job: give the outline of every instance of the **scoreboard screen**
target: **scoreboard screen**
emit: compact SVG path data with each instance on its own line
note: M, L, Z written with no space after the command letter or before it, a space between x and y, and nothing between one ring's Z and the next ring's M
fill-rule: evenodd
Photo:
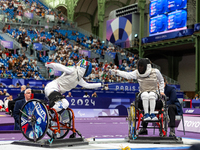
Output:
M167 23L168 19L167 21L167 16L163 14L163 15L156 16L150 19L150 27L149 25L150 30L150 34L153 34L154 33L166 31L167 27Z
M151 36L166 33L180 30L187 29L187 0L150 0L149 11L150 18L149 23L149 35Z
M181 28L186 26L187 18L187 12L184 10L177 10L179 11L175 11L168 14L168 28L166 29L170 30L178 28Z

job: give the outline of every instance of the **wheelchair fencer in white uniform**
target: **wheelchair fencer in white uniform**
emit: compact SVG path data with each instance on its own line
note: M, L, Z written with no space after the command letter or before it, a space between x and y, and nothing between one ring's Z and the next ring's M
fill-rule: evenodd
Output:
M65 66L59 63L49 62L45 64L45 66L53 69L58 71L62 71L63 73L61 76L51 82L47 84L44 91L45 91L45 95L49 100L49 107L52 108L53 108L58 112L69 107L69 103L66 98L62 96L62 94L74 88L78 85L79 85L85 88L97 88L102 86L102 84L100 83L88 83L82 78L87 76L91 73L92 69L92 63L83 59L82 59L74 66Z
M156 100L158 99L158 95L161 94L161 95L165 95L164 92L164 80L159 70L155 68L152 68L150 60L147 58L140 58L137 64L137 69L132 72L128 72L117 70L112 69L111 72L118 76L128 79L135 79L138 81L139 85L139 89L140 95L142 102L144 110L144 121L154 120L158 120L158 119L155 114ZM158 88L157 82L158 84L159 82L159 90ZM150 106L150 110L149 112L149 108ZM159 91L161 92L159 93L158 91Z

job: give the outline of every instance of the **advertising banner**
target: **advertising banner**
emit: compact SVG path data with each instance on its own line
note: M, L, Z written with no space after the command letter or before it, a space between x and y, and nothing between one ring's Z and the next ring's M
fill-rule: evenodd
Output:
M45 15L45 18L48 19L48 17L50 21L54 21L54 15Z
M108 20L106 24L106 40L112 43L119 45L123 48L126 47L130 47L130 41L132 41L132 14L129 14L129 15L118 17L114 19Z
M121 98L135 98L135 94L139 91L139 84L137 83L108 83L109 90L102 90L101 88L93 89L82 89L82 87L81 86L77 86L77 87L71 90L73 97L78 97L83 96L86 91L90 96L94 93L94 90L97 93L98 97L102 97ZM9 94L11 93L14 94L19 94L20 92L20 88L7 88L11 86L9 85L14 85L15 87L18 83L21 87L21 85L25 85L29 84L31 88L38 89L44 89L44 88L48 83L52 81L53 80L43 80L25 79L2 79L4 78L0 79L0 82L3 86L0 90L7 89ZM177 92L177 97L179 98L183 98L183 92ZM69 93L67 92L63 94L66 95ZM179 85L178 88L180 88ZM105 84L107 84L106 82ZM174 84L173 86L175 86Z
M1 45L6 48L11 49L13 49L13 41L1 41Z
M33 19L34 14L33 13L25 12L24 11L24 16L30 19Z
M106 55L108 55L112 58L115 59L116 53L117 52L106 52Z
M91 56L91 52L87 50L79 50L79 54L83 54L84 56L88 56L89 59Z
M76 117L92 117L107 116L119 116L119 110L117 109L75 109L77 108L73 109L74 113Z
M185 29L187 30L183 30L169 33L165 33L158 35L148 37L142 38L142 43L148 43L155 42L159 41L164 40L175 38L181 37L185 36L192 35L194 31L193 29Z
M34 43L33 46L35 50L42 50L42 44L40 43Z
M74 97L66 97L69 103L69 107L73 109L118 109L119 115L127 115L127 107L129 107L131 103L134 99L126 98L92 98Z
M183 112L184 114L188 114L195 115L193 114L200 115L200 109L190 108L183 108Z
M198 116L199 117L184 116L184 123L185 131L192 132L200 133L200 117ZM183 131L182 120L180 121L182 122L180 122L178 127L177 130L182 131Z

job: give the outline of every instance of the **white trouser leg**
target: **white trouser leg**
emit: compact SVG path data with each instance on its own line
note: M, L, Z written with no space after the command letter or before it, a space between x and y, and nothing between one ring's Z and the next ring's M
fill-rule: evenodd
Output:
M65 109L67 109L69 105L69 101L68 103L67 99L63 98L62 101L64 110Z
M69 106L69 102L64 98L62 100L55 102L55 105L53 107L57 112L62 111L60 110L65 109Z
M150 92L149 95L150 109L150 114L155 113L154 111L155 111L156 104L157 94L154 92Z
M145 115L147 113L149 113L149 96L148 92L143 92L141 95L142 102L143 104L144 111Z

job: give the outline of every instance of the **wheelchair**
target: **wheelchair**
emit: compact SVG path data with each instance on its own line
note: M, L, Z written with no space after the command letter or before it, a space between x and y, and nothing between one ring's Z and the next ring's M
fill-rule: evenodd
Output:
M20 111L20 116L19 114L20 122L20 129L23 135L27 140L35 142L38 141L44 137L46 133L51 138L50 141L53 141L53 139L62 139L66 137L70 130L73 133L68 137L71 138L76 138L76 134L78 134L82 139L82 136L79 131L75 129L74 114L73 110L69 108L65 109L61 114L58 114L56 110L53 108L51 108L41 100L36 99L32 99L24 104L24 105Z
M140 95L141 94L137 93L136 94L135 102L131 103L130 107L127 108L128 113L128 117L127 119L129 123L129 129L128 138L132 140L133 140L139 137L139 131L141 122L145 122L148 123L150 122L154 124L154 129L157 128L159 129L159 137L165 137L167 136L168 120L168 112L166 103L167 99L165 96L159 97L157 101L156 99L156 106L155 113L158 119L159 120L153 121L155 120L147 121L143 121L144 112L142 104L142 100L140 99ZM155 122L157 125L157 127L155 127ZM149 128L151 127L146 127ZM159 106L161 107L158 107Z

